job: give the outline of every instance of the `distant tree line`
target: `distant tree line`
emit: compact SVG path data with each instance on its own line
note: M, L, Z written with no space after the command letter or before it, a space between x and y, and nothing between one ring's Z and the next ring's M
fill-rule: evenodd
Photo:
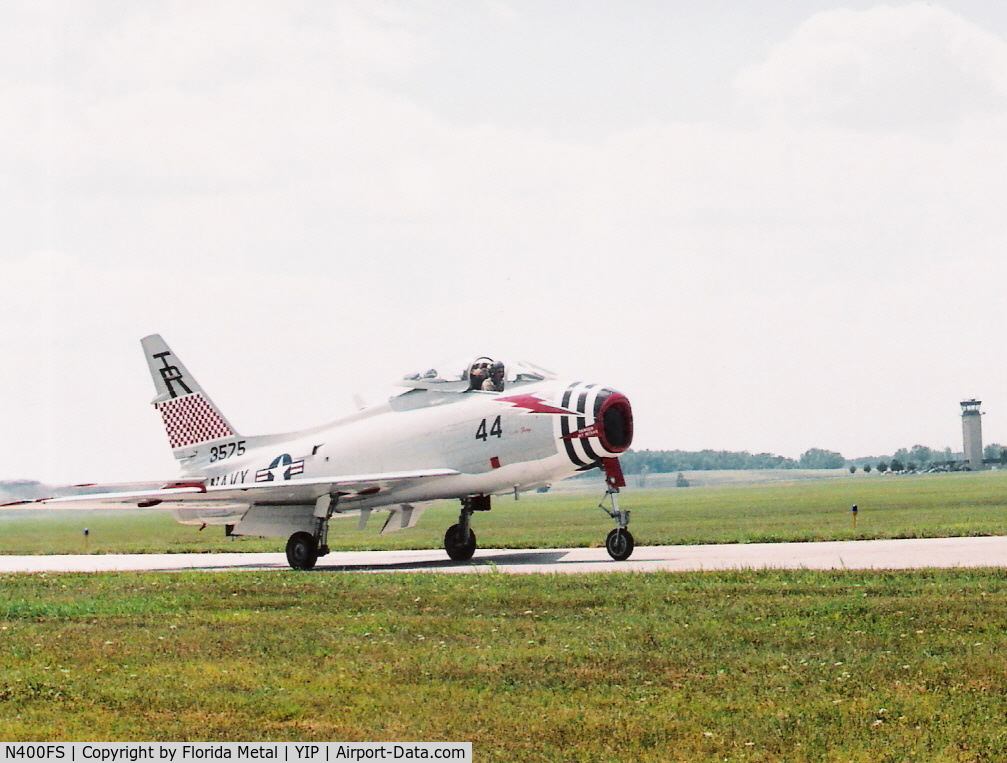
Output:
M856 463L862 465L865 470L872 466L881 472L890 471L897 472L936 468L949 468L953 470L965 468L964 453L954 452L949 448L939 450L920 445L915 445L909 449L901 448L891 456L873 457L866 459L857 459ZM996 442L985 446L983 455L985 463L998 463L1007 466L1007 449Z
M699 451L665 450L630 450L622 455L620 459L624 471L629 474L652 473L672 473L686 471L798 468L797 462L791 459L766 453L753 455L747 452L741 452L706 450Z
M997 443L996 443L985 446L984 451L984 460L989 462L998 461L1003 465L1007 465L1007 449Z
M835 469L842 468L846 465L847 461L840 453L817 448L813 448L804 452L801 456L798 463L798 468L807 469Z
M815 448L807 451L797 460L768 453L752 454L748 452L705 450L700 451L664 450L631 450L621 456L621 461L624 471L628 474L655 473L671 473L685 471L779 469L823 469L842 468L847 462L840 453Z
M918 444L908 448L901 448L891 455L847 459L838 452L817 448L806 450L798 460L768 453L752 454L746 451L703 450L699 451L667 450L631 450L622 455L621 460L624 471L628 474L667 473L716 470L815 469L834 469L849 468L851 472L861 469L865 471L912 471L938 467L963 468L964 455L949 448L935 449ZM988 464L998 462L1007 467L1007 447L994 443L984 447L984 459Z
M917 444L908 450L904 448L900 449L894 453L891 460L906 469L911 470L928 467L932 465L943 464L957 460L949 447L939 451L922 445ZM902 469L892 469L896 472Z

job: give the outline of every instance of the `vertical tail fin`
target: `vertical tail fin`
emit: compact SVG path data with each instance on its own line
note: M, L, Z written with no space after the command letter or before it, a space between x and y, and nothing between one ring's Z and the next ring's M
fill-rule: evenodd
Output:
M142 345L157 394L152 403L161 415L175 458L184 461L191 459L195 454L192 447L204 443L233 438L238 436L234 429L159 335L151 335L140 340Z

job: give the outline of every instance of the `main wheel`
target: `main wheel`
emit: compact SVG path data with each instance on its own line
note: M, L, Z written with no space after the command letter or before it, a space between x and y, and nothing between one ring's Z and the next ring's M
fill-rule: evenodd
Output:
M318 558L318 550L316 541L313 535L307 532L302 531L293 534L289 539L286 546L286 554L288 562L291 568L299 570L310 570L314 568Z
M460 525L456 524L450 527L447 531L444 538L444 546L447 553L450 558L455 561L468 561L473 557L477 544L475 532L470 529L468 539L462 540L462 533Z
M606 539L606 550L614 561L624 561L630 557L635 547L633 536L627 528L616 528L609 533Z

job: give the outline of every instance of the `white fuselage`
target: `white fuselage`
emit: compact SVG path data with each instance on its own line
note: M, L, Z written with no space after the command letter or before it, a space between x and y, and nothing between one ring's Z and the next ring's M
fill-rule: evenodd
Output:
M600 458L611 456L609 444L585 429L597 424L596 415L604 396L623 396L599 386L549 380L514 385L503 393L414 389L327 425L297 433L240 439L230 443L197 449L185 462L185 476L202 480L209 486L253 487L269 481L277 489L283 481L321 479L331 475L385 474L442 468L456 473L434 479L406 480L338 495L334 514L348 514L390 505L481 495L486 496L536 489L596 465ZM309 527L314 506L305 502L301 492L285 501L281 488L273 499L244 511L181 509L178 519L187 523L233 524L235 534L287 535L292 527Z

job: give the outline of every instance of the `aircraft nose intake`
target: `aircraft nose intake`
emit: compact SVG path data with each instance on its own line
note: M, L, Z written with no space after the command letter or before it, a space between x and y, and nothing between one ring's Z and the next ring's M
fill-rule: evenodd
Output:
M633 437L633 416L631 406L627 397L621 393L610 389L604 389L599 394L595 403L595 419L598 425L600 445L607 451L612 454L622 453L630 447Z
M567 388L562 398L562 407L571 412L576 411L576 415L564 416L561 422L561 437L568 456L575 465L586 468L597 464L601 459L617 456L629 448L633 438L633 414L628 398L618 391L595 384L574 383Z

